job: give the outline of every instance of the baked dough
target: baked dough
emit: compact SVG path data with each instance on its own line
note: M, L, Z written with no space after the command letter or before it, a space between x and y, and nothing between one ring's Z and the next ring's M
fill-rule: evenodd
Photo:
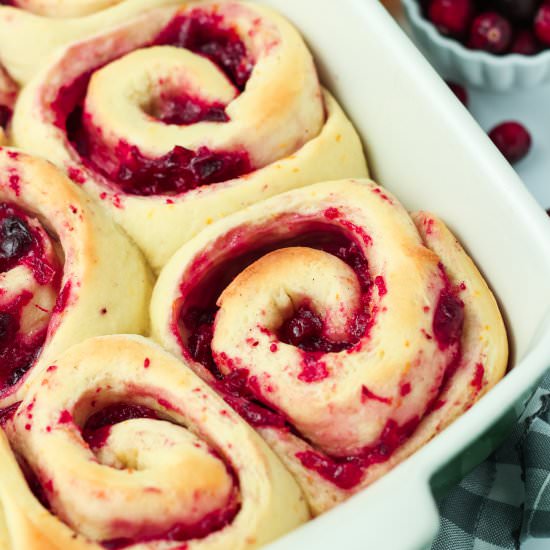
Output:
M135 15L160 6L178 3L182 0L18 0L14 6L0 6L0 61L15 80L21 85L26 84L47 62L55 50L74 41L93 35L123 23Z
M255 549L305 522L309 516L305 500L296 482L260 437L186 366L147 339L136 336L109 336L91 339L66 351L39 377L13 418L5 421L5 435L0 429L0 496L5 522L1 527L9 550L87 550L107 548L181 548L184 540L189 550ZM25 461L28 479L34 479L35 497L15 459ZM94 440L89 436L91 417L101 421ZM104 419L110 410L110 421Z

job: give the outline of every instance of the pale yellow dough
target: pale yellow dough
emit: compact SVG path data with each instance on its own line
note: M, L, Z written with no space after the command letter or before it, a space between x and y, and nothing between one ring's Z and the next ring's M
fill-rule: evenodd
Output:
M226 526L201 539L189 540L186 547L190 550L241 550L258 548L309 519L306 502L296 482L261 438L202 381L184 364L145 338L121 335L91 339L67 351L37 380L16 414L0 434L0 499L4 520L0 525L0 540L10 541L3 550L90 550L103 548L97 541L133 536L148 523L162 529L181 523L197 523L206 514L223 508L231 498L240 502L240 511ZM113 426L105 444L94 454L81 437L79 428L91 414L111 402L126 402L148 406L163 419L130 419ZM15 454L24 458L38 477L48 496L54 512L44 508L32 494L15 459ZM183 543L161 539L130 545L128 549L163 550L181 548ZM232 468L239 482L236 487L224 464Z
M308 442L287 431L269 428L258 429L301 483L314 513L321 513L374 481L436 435L494 385L505 373L508 349L505 328L494 297L474 265L444 224L426 212L410 216L390 193L369 180L344 180L315 184L271 198L213 224L180 249L162 270L152 295L151 312L153 337L175 355L185 358L193 369L212 384L212 375L192 359L174 331L183 302L181 283L204 278L220 264L248 250L308 233L308 224L322 223L348 235L364 250L373 286L369 308L374 321L370 331L351 350L324 354L321 360L328 375L309 382L300 378L305 362L302 350L277 340L277 329L305 299L325 320L328 335L338 341L359 305L360 293L356 275L345 263L330 254L298 245L269 252L243 270L223 292L216 303L221 307L216 317L212 347L218 367L225 375L236 368L248 369L264 399L287 417ZM413 433L386 461L368 467L361 482L351 490L340 489L304 467L295 453L314 450L334 456L349 456L377 444L390 420L402 426L416 417L423 419ZM444 372L456 352L456 347L441 348L433 334L433 319L441 291L447 288L438 264L443 264L452 285L464 284L458 295L464 304L464 324L461 360L448 386L441 388ZM202 303L200 293L191 291L193 303ZM426 409L436 397L441 402L433 410ZM364 398L363 387L379 399ZM410 383L410 392L400 390ZM182 332L183 343L188 333Z
M141 254L109 217L105 215L85 193L76 187L57 169L46 161L29 156L14 149L0 147L0 201L15 204L33 218L38 230L51 236L56 252L48 247L46 253L50 258L54 254L60 255L63 276L60 287L66 298L66 306L60 310L53 309L56 299L47 286L39 286L25 266L18 266L0 275L1 301L27 289L35 295L24 313L24 329L30 331L44 326L48 327L46 342L30 372L1 396L0 409L25 397L31 381L60 353L72 345L92 336L126 332L145 333L148 329L148 307L151 285L151 275ZM40 309L32 307L35 302Z
M163 5L178 4L180 0L20 0L19 7L7 6L0 6L0 62L20 85L26 84L47 62L55 50L70 43L101 32L125 22L129 18L146 11Z
M366 177L367 171L361 143L352 125L334 99L320 87L312 58L298 32L283 18L264 7L249 2L200 2L201 10L211 10L237 26L247 48L257 60L244 92L239 95L211 62L184 49L165 46L144 48L172 18L197 6L161 8L136 17L117 28L66 47L29 83L19 98L13 120L13 139L16 144L68 170L77 168L82 174L83 188L102 204L140 247L155 270L159 270L180 246L214 221L265 198L318 181L346 177ZM113 152L121 141L136 145L142 154L155 158L168 154L177 144L197 151L202 146L221 151L245 150L257 169L240 178L203 186L178 195L137 196L120 192L97 174L86 169L66 138L64 131L55 125L55 114L51 106L63 84L69 83L89 68L106 65L94 73L86 95L85 108L92 133ZM182 89L208 100L227 103L228 123L203 122L185 126L167 125L147 115L142 109L163 91ZM106 156L104 166L114 161Z

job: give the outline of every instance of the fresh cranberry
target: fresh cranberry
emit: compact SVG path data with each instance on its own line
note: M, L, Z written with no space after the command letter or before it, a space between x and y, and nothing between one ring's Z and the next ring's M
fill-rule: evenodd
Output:
M433 329L434 335L441 348L445 348L458 342L461 336L464 322L464 307L461 301L453 294L447 291L443 291L436 308L433 320Z
M550 4L545 2L539 9L536 15L534 22L534 31L538 39L546 46L550 46Z
M513 164L524 158L530 150L532 141L529 133L523 125L514 121L508 121L500 124L495 127L489 132L489 136L494 143L506 159Z
M0 266L7 262L13 261L23 256L29 249L32 243L32 237L29 229L25 222L16 216L9 216L2 220L0 242Z
M446 83L455 95L460 101L464 106L468 107L468 94L466 89L461 85L454 82L448 81Z
M465 35L468 29L474 14L474 8L472 0L432 0L429 6L428 13L429 18L441 33L452 36L461 37Z
M0 105L0 127L5 128L6 128L10 120L12 115L12 111L8 106L4 105Z
M468 42L468 46L473 49L483 50L491 53L498 54L504 53L510 47L512 36L512 27L508 20L495 12L489 12L478 15L473 21Z
M305 306L300 306L296 312L285 324L283 330L290 344L297 346L315 337L319 337L322 331L323 325L322 319L314 312Z
M494 7L505 15L517 21L522 21L524 22L531 21L535 15L539 1L540 0L493 0Z
M527 29L523 29L518 31L512 43L510 50L511 53L515 53L523 55L534 55L540 51L540 48L538 44L535 36L531 30Z

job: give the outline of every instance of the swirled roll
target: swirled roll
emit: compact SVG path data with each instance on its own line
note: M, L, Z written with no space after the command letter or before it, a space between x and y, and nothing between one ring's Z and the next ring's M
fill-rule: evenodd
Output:
M196 375L168 353L137 335L94 338L70 349L45 370L12 418L7 413L3 421L7 440L0 431L0 496L5 522L4 529L13 550L78 550L134 548L139 549L236 550L257 548L306 521L309 515L305 500L296 482L261 438Z
M181 248L162 270L154 290L151 308L153 336L167 349L182 358L258 430L298 479L315 513L322 512L379 478L467 410L504 375L507 362L507 335L495 299L470 258L442 222L428 213L409 215L392 194L368 180L346 180L315 184L269 199L213 224Z
M365 161L358 135L334 99L320 87L313 60L298 32L283 18L264 7L250 3L229 1L196 3L153 10L107 32L68 46L26 87L17 104L13 121L13 138L16 144L65 168L72 180L101 202L141 248L155 269L159 269L180 245L215 220L269 196L324 179L367 175Z
M24 396L30 380L55 356L70 346L90 336L124 332L143 332L149 327L147 310L150 293L150 278L144 259L122 232L88 197L51 164L11 149L0 149L0 408Z
M0 3L0 60L14 79L21 85L25 84L47 63L49 58L56 49L72 42L116 26L126 21L129 17L163 5L176 4L182 0L5 0Z

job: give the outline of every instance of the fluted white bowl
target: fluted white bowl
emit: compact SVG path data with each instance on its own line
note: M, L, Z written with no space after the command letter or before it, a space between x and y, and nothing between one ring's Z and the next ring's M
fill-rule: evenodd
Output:
M509 54L498 56L482 51L469 49L456 40L442 35L431 22L426 19L422 13L418 0L401 0L406 17L410 25L414 38L435 67L448 78L469 85L494 91L502 92L520 88L527 88L550 82L550 50L543 51L536 55L530 56L515 54Z

